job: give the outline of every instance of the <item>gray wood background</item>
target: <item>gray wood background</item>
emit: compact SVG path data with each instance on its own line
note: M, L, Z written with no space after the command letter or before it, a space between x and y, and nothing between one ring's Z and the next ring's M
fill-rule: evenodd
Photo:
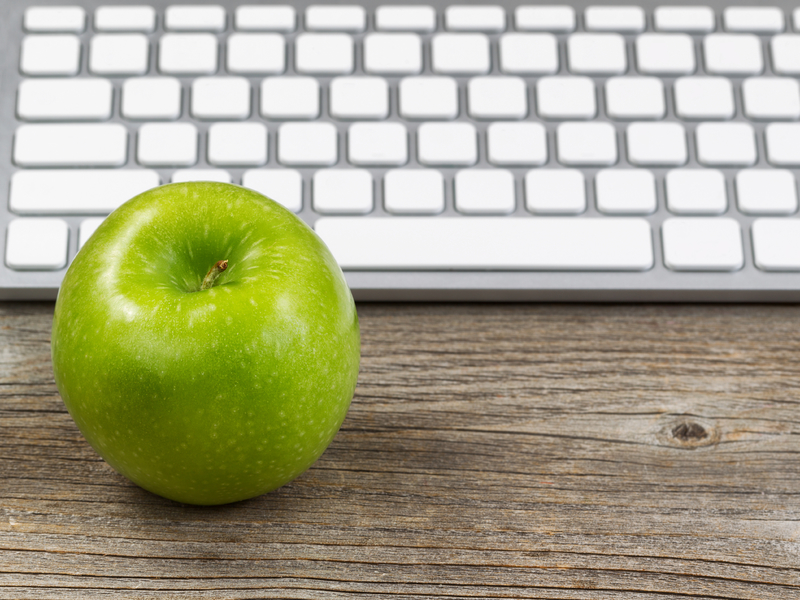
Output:
M343 429L317 464L293 483L270 495L214 509L183 506L146 493L112 471L86 444L63 407L53 381L48 351L52 304L0 304L0 598L333 598L502 598L649 599L703 598L800 599L800 306L360 305L364 352L359 387Z

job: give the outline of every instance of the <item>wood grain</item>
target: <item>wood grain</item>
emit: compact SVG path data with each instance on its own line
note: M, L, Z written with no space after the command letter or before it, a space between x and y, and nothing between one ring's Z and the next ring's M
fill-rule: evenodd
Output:
M360 305L364 353L358 391L341 432L317 464L291 484L270 495L218 508L185 507L144 492L111 470L84 441L60 402L50 368L49 335L53 304L1 304L0 315L0 598L367 598L788 599L800 596L800 306Z

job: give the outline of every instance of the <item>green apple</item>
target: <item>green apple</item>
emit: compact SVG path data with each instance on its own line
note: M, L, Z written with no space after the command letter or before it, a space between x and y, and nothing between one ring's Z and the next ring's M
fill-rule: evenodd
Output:
M341 271L328 249L307 225L277 203L253 191L233 185L205 182L164 185L135 197L110 214L76 256L63 281L56 304L52 332L52 358L56 384L70 414L89 443L114 469L149 491L180 502L206 505L227 503L257 496L291 481L311 466L332 441L346 414L355 389L360 359L360 334L355 304Z

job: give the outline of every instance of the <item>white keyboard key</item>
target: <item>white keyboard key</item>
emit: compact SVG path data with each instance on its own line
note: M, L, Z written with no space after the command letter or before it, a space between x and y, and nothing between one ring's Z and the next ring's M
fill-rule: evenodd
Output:
M756 215L786 215L795 213L798 208L797 188L794 176L790 171L781 169L745 169L738 172L735 179L736 187L737 205L741 213Z
M500 6L492 5L454 5L446 8L444 15L445 27L452 31L476 31L499 32L504 31L506 26L505 10Z
M509 166L534 166L546 163L548 156L546 130L541 124L526 122L522 123L492 123L487 129L487 154L489 162L496 165Z
M528 114L527 88L524 80L518 77L502 76L491 76L487 77L474 77L467 84L468 112L473 118L484 119L522 119Z
M19 214L108 214L131 198L161 184L159 177L155 171L140 169L123 169L119 170L91 169L38 170L17 171L12 175L9 196L9 206L12 211Z
M585 179L582 171L571 169L534 169L527 173L525 179L525 187L526 207L528 211L540 214L579 214L585 212L587 204Z
M435 35L431 43L432 61L432 68L434 72L448 74L478 74L487 73L491 67L489 39L483 34L477 33L446 33Z
M536 84L536 98L538 114L543 118L556 119L589 119L595 116L597 111L594 83L589 77L553 76L555 77L541 77Z
M787 75L796 75L800 74L800 35L796 34L782 34L771 37L771 51L773 67L774 71L778 74Z
M309 77L270 77L263 80L261 85L260 96L261 101L260 112L263 117L273 119L314 119L320 114L320 93L319 84L316 79Z
M598 211L609 214L652 214L657 208L655 181L654 176L649 170L641 169L605 169L598 172L595 182L595 186Z
M78 243L78 249L81 249L102 223L105 218L103 217L91 217L93 218L84 219L79 226Z
M230 175L227 171L219 169L179 169L172 174L171 183L183 183L190 182L207 181L223 183L232 183L232 179Z
M430 32L436 29L436 13L432 6L392 6L388 5L378 7L375 12L375 23L376 29L384 31L403 31Z
M454 180L455 209L464 214L506 214L514 211L516 205L513 173L502 169L466 169L456 173Z
M86 14L84 8L77 6L35 6L26 9L23 17L24 29L29 32L68 32L79 33L84 31L86 23Z
M69 228L65 220L53 218L19 218L11 221L8 226L6 244L6 264L9 268L17 270L58 270L66 267L68 248Z
M23 74L30 75L75 75L79 72L81 45L77 36L66 34L53 34L49 35L28 35L22 40L20 60L20 69Z
M667 219L662 226L662 235L665 265L672 270L681 271L732 271L740 269L744 262L741 230L737 221L729 218L719 218L685 217Z
M755 220L752 226L752 236L755 264L760 269L768 271L795 271L800 270L800 220L780 218L764 218Z
M262 123L248 122L246 123L216 123L210 126L208 134L208 162L213 165L220 166L258 166L267 162L268 155L267 146L267 129Z
M796 30L800 30L800 8L795 8L792 14L792 18L795 31Z
M240 31L266 31L289 32L296 30L296 13L294 7L290 5L245 5L237 7L235 14L235 28Z
M388 270L473 270L496 269L510 270L641 271L653 267L652 233L649 224L642 218L614 218L576 219L572 218L522 219L474 216L449 218L407 217L400 219L320 218L314 227L343 269Z
M688 154L686 134L682 125L678 123L634 123L629 125L626 134L628 153L628 160L633 164L643 166L677 166L685 164L688 159Z
M696 128L697 158L700 163L711 166L749 166L755 163L757 159L757 154L754 131L751 125L744 123L702 123Z
M200 119L244 119L250 115L250 100L251 92L248 80L242 77L228 76L230 77L199 77L192 82L191 101L191 113L193 117Z
M42 167L93 166L120 166L125 163L127 154L127 129L119 124L32 124L20 126L16 131L13 147L14 162L20 166Z
M639 32L645 30L645 15L642 8L634 6L591 6L586 9L584 17L586 29L590 31L608 31L633 32Z
M713 9L707 6L660 6L654 10L654 22L656 30L668 32L708 33L715 29L715 15Z
M337 31L360 32L366 28L366 13L363 7L354 5L340 5L334 6L314 5L307 8L305 14L305 24L307 29L311 31Z
M190 123L179 123L157 124L148 123L141 126L138 133L137 150L137 161L141 164L147 166L173 166L177 167L194 165L197 161L198 155L198 136L196 127Z
M781 119L800 119L800 85L796 79L785 77L758 77L746 79L742 84L742 90L744 109L745 114L752 119L776 120Z
M800 124L782 124L774 123L766 126L765 131L765 136L767 157L770 163L777 166L800 166Z
M647 33L639 36L636 41L636 52L638 69L641 73L662 75L671 74L688 74L695 72L696 66L693 40L689 35L678 33L671 34L661 33Z
M319 34L300 34L295 41L295 65L298 72L303 73L326 75L345 74L352 72L354 67L354 51L352 38L348 34L330 33L323 33Z
M755 75L761 73L764 67L760 41L757 36L750 34L725 34L719 33L706 36L703 43L706 71L711 74L728 75Z
M510 33L502 36L499 43L500 59L500 67L503 72L513 74L544 74L555 73L559 67L558 47L556 38L550 33Z
M97 31L108 32L114 32L133 31L147 33L154 31L156 26L156 12L153 7L144 5L130 5L128 6L102 6L97 8L94 15L94 27Z
M597 75L606 74L622 74L627 68L627 63L624 37L617 34L602 34L578 33L570 36L567 41L568 68L572 73Z
M570 166L605 166L617 163L618 157L615 127L608 123L597 122L595 123L563 123L558 126L556 138L557 143L558 159L562 164Z
M286 68L286 54L284 38L280 35L268 33L234 33L227 40L227 66L229 72L240 74L278 74L284 72Z
M735 115L735 108L733 87L729 79L721 77L701 77L683 77L676 80L674 85L675 103L676 114L682 119L730 119Z
M224 30L226 25L226 16L225 9L220 5L174 5L166 8L164 20L165 28L172 31L204 31L219 32Z
M389 92L388 85L385 79L378 77L355 76L334 78L330 84L330 113L332 117L340 119L381 119L387 117L389 112Z
M387 74L392 75L413 74L421 72L423 66L422 43L418 35L413 33L376 33L365 36L363 45L364 55L364 70L369 73Z
M401 80L399 86L399 111L402 116L409 119L454 119L459 113L458 94L458 89L456 81L449 77L422 76L420 77L408 77Z
M474 126L468 123L423 123L419 128L417 133L418 149L418 159L422 164L434 166L469 166L475 164L478 158L477 139L477 133Z
M144 77L125 79L122 88L122 101L121 108L122 116L129 119L153 120L160 119L169 120L178 118L181 113L181 99L182 95L180 82L176 79L171 77Z
M96 78L66 79L27 79L20 83L17 96L17 117L24 120L99 120L108 119L112 113L113 88L108 80Z
M396 169L387 172L384 179L384 207L388 212L396 214L436 214L441 212L445 209L444 181L440 171L432 169Z
M515 9L515 21L517 29L523 31L538 31L569 32L574 30L576 25L576 17L574 9L570 6L558 5L551 5L547 6L520 6Z
M609 78L606 83L605 93L606 101L606 111L609 117L616 119L662 119L666 112L665 96L663 83L660 79L653 77L629 77L623 76Z
M149 61L149 43L147 38L144 34L136 33L128 34L97 34L90 41L89 68L91 73L106 75L139 75L147 72Z
M737 6L725 8L723 12L723 21L726 30L734 32L777 33L784 30L784 16L780 8L774 7L747 7Z
M408 134L404 125L400 123L389 122L391 123L356 123L351 126L348 133L348 160L355 165L364 166L386 165L391 166L399 166L405 164L408 160Z
M242 186L252 189L279 203L289 210L298 213L302 207L302 195L303 187L302 176L298 171L291 169L259 169L257 170L249 170L244 173L242 179Z
M324 214L365 214L370 212L374 209L373 186L373 180L369 171L360 169L323 169L316 172L313 177L312 188L312 201L314 210Z
M218 61L218 50L217 39L214 35L206 33L197 34L164 34L159 43L159 69L162 73L191 75L212 74L217 71Z
M335 126L330 123L286 123L281 125L278 134L278 159L281 164L291 165L326 166L335 164L338 158L337 132Z
M677 169L668 172L665 178L666 197L668 210L676 214L694 215L707 214L720 214L726 211L728 206L724 174L716 169L692 169Z

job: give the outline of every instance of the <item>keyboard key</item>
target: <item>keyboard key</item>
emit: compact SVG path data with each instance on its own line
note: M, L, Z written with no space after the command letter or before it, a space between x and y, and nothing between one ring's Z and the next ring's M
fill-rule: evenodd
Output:
M505 10L501 7L494 5L472 6L457 5L446 7L444 15L445 27L452 31L475 31L498 32L504 31L506 26Z
M432 61L433 72L448 74L478 74L487 73L491 67L489 39L483 34L473 33L436 34L431 41Z
M177 119L181 113L181 85L177 79L170 77L144 77L127 79L123 82L121 112L124 117L130 119L152 120L161 119L168 120Z
M381 119L387 117L389 112L389 91L387 82L381 77L372 77L358 76L354 77L342 77L334 78L330 84L330 113L332 117L340 119Z
M127 129L119 124L31 124L20 126L16 131L13 148L14 162L20 166L43 167L121 166L125 163L127 154Z
M628 126L626 135L628 151L628 160L633 164L643 166L677 166L685 164L688 159L688 153L686 135L683 126L678 123L634 123Z
M249 170L244 173L242 179L242 186L252 189L279 203L289 210L298 213L302 207L302 195L303 187L302 176L298 171L291 169L259 169L257 170Z
M735 115L735 108L733 87L729 79L720 77L683 77L676 80L674 86L676 115L684 119L730 119Z
M261 101L260 112L263 117L273 119L314 119L320 114L320 93L319 84L316 79L309 77L268 77L261 83L260 97Z
M156 12L153 7L142 5L130 6L102 6L97 8L94 15L94 27L97 31L106 32L126 32L131 31L147 33L154 31L156 26Z
M106 218L102 217L91 217L93 218L84 219L79 226L79 234L78 249L82 248L89 239Z
M525 187L526 207L528 211L540 214L579 214L585 212L587 204L585 179L582 171L571 169L534 169L527 173L525 179Z
M536 34L516 33L510 33L502 36L499 46L500 56L500 67L503 72L513 74L544 74L555 73L559 67L558 49L556 37L547 33Z
M104 169L65 169L63 170L38 170L16 171L11 178L9 205L11 211L20 214L40 215L49 214L109 214L127 200L160 184L159 175L154 171L139 169L108 170Z
M373 186L373 180L369 171L358 169L323 169L316 172L313 177L312 191L314 211L325 214L365 214L370 212L374 209Z
M693 39L687 34L679 34L647 33L639 36L636 41L636 52L638 69L641 73L662 75L669 74L689 74L694 72L696 68Z
M66 222L61 219L51 218L19 218L11 221L8 226L6 245L6 264L9 268L17 270L58 270L66 267L68 250L69 228Z
M285 43L283 37L277 34L263 33L234 33L227 40L227 67L230 73L245 74L276 74L283 73L286 68L286 56Z
M570 166L605 166L615 164L618 158L615 128L609 123L595 122L597 123L563 123L558 126L556 137L559 163Z
M756 162L757 156L754 131L751 125L744 123L702 123L696 128L697 158L700 163L711 166L750 166Z
M492 123L487 129L487 153L489 162L496 165L507 166L533 166L545 164L548 157L546 131L542 124L525 122L526 123Z
M137 152L137 161L141 164L147 166L191 166L197 162L198 154L198 136L196 127L190 123L149 124L141 125L138 133Z
M484 119L522 119L528 114L527 91L525 81L519 77L497 76L489 77L474 77L467 84L468 112L473 118Z
M783 34L772 37L771 42L771 49L773 68L777 74L788 75L796 75L800 74L800 35L796 34Z
M208 181L224 183L232 183L232 179L230 175L227 171L219 169L181 169L174 171L171 179L171 183L181 183L203 181Z
M159 43L159 69L162 73L171 74L182 74L191 75L212 74L217 71L218 61L218 47L216 38L213 34L202 33L198 34L164 34Z
M467 123L423 123L419 128L417 133L418 149L418 159L422 164L434 166L469 166L475 164L478 158L477 141L477 135L474 125Z
M210 126L208 134L208 162L213 165L220 166L258 166L267 162L267 129L262 123L248 122L246 123L215 123Z
M786 215L796 213L798 206L796 183L793 175L789 170L777 169L745 169L737 173L735 181L736 185L737 205L741 213L756 215Z
M307 7L305 15L305 24L307 29L311 31L335 31L362 32L366 27L366 13L363 7L354 5L340 5L334 6L314 5Z
M800 8L795 8L792 14L792 18L795 30L800 30Z
M375 12L375 23L376 29L384 31L401 31L432 32L436 27L436 13L432 6L379 6Z
M68 32L79 33L84 31L86 22L86 15L84 9L78 6L35 6L26 9L23 17L24 29L29 32L51 33L56 32Z
M408 134L404 125L400 123L356 123L351 126L348 133L348 160L353 164L361 166L374 166L378 165L397 166L405 164L408 160Z
M668 172L665 179L665 185L668 210L676 214L696 215L707 214L720 214L726 211L728 206L724 174L716 169L694 169L676 169Z
M597 207L601 212L609 214L649 214L655 212L657 205L654 175L648 170L642 169L605 169L598 172L595 183Z
M363 47L364 51L364 70L369 73L396 75L421 73L423 67L422 48L422 43L418 35L411 33L378 33L367 35L364 39Z
M469 214L506 214L512 212L516 207L514 182L514 178L511 172L501 169L466 169L458 172L454 179L455 209L462 213Z
M556 76L539 78L536 87L537 109L540 117L552 119L589 119L595 116L597 112L594 83L589 77L583 77Z
M644 12L640 7L630 6L591 6L586 9L584 17L586 29L590 31L617 31L630 33L643 31L645 27L645 16Z
M74 75L78 73L80 65L80 42L77 36L65 34L53 34L51 35L29 35L23 38L20 59L20 69L23 74L30 75Z
M242 77L228 76L230 77L199 77L192 82L191 103L191 113L193 117L200 119L244 119L250 115L250 100L251 92L248 80Z
M318 34L301 34L296 38L295 45L296 54L295 65L298 72L303 73L326 75L345 74L352 72L354 67L354 51L352 38L348 34L330 33L322 33Z
M149 42L145 35L137 33L129 34L97 34L90 41L89 69L92 73L104 75L140 75L147 72L149 61Z
M766 150L768 161L772 164L778 166L800 166L800 124L782 124L774 123L766 126L765 131Z
M568 66L571 72L581 74L622 74L627 68L627 63L624 38L617 34L600 34L578 33L570 36L567 41Z
M744 262L741 231L738 222L729 218L700 218L684 217L667 219L662 226L662 235L665 265L672 270L681 271L733 271L742 268Z
M706 70L711 74L730 75L753 75L761 73L764 67L760 41L757 36L750 34L711 34L705 37L703 44Z
M440 172L433 169L398 169L388 171L384 178L384 207L388 212L396 214L436 214L441 212L445 209L444 181Z
M606 110L609 117L616 119L660 119L665 115L666 109L664 89L662 81L654 77L623 77L610 77L606 83L605 93L606 99Z
M338 158L337 134L336 127L330 123L286 123L280 126L278 134L278 159L282 164L291 165L326 166L335 164Z
M709 6L662 6L656 8L654 12L654 21L656 30L668 32L708 33L715 29L715 17L714 12Z
M576 25L576 18L574 9L569 6L549 5L551 6L520 6L515 9L515 21L517 29L521 31L538 31L569 32L574 30Z
M17 96L17 117L24 120L99 120L108 119L112 113L113 88L108 80L93 78L68 79L27 79L20 83Z
M782 11L776 7L745 7L738 6L725 8L723 12L723 21L726 30L734 32L775 33L783 31L784 27L784 19Z
M755 264L760 269L768 271L795 271L800 270L800 220L780 218L764 218L755 220L752 226L752 236Z
M639 271L651 268L653 264L652 236L649 224L641 218L584 218L512 219L504 217L483 217L451 218L407 217L399 219L321 218L314 227L343 269L388 270L473 270L496 269L512 270Z
M204 31L219 32L224 30L226 25L226 16L225 9L218 5L174 5L166 8L164 21L166 30L177 31Z
M752 119L767 119L771 120L786 119L800 119L800 85L795 78L759 77L746 79L742 85L742 91L745 114Z
M404 118L413 119L454 119L459 113L458 96L458 89L456 81L449 77L421 76L423 77L408 77L401 80L399 86L399 112Z
M246 5L237 7L235 14L235 28L240 31L266 31L289 32L296 30L296 15L294 7L289 5Z

